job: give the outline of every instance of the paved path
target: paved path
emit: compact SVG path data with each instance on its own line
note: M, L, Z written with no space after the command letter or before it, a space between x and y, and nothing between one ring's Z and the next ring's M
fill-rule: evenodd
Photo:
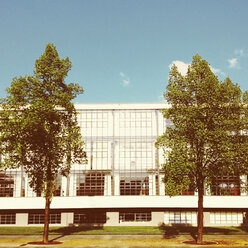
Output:
M180 235L168 237L164 237L161 235L111 235L106 234L102 235L49 235L49 239L52 240L62 242L61 244L45 246L43 245L31 245L27 243L34 241L40 241L42 237L41 235L0 235L0 247L28 247L26 248L34 247L38 248L43 247L53 247L70 248L74 247L107 248L137 248L141 247L158 248L162 247L171 248L187 247L190 248L197 248L201 247L206 248L215 248L228 247L243 248L248 247L248 235L204 235L204 240L216 241L220 243L217 245L203 245L205 246L183 244L182 242L193 239L191 235Z

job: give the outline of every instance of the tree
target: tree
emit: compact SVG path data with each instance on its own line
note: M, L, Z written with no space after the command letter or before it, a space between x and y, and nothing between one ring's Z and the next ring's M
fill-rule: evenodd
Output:
M45 200L45 220L43 238L43 243L48 243L49 221L49 215L50 205L56 185L56 180L58 175L67 176L73 163L83 163L87 162L80 130L77 124L77 114L74 106L71 100L84 91L82 87L77 84L65 84L65 78L71 68L71 63L69 59L60 59L56 47L52 44L48 44L44 52L39 59L36 60L34 74L33 76L29 76L14 78L10 86L7 90L8 94L6 98L2 99L1 106L3 110L1 113L1 134L0 138L1 146L1 152L5 155L2 162L5 167L22 167L29 177L29 183L36 193L43 193Z
M239 86L232 83L230 79L226 78L224 82L220 82L211 70L210 65L197 54L188 68L186 76L181 75L175 65L171 68L169 80L166 93L164 95L171 107L162 111L165 118L170 119L173 123L173 128L167 128L164 134L157 139L156 145L164 150L165 158L165 162L163 168L165 174L164 179L167 194L172 195L182 194L182 190L186 190L190 187L198 191L198 216L197 243L203 243L203 198L205 185L212 185L215 179L220 175L226 174L239 175L245 171L248 162L246 148L248 144L247 137L242 130L247 129L244 98Z

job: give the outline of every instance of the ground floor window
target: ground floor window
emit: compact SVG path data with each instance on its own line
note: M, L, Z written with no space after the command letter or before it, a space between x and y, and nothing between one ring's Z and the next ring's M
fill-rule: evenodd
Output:
M96 212L92 211L94 212L75 212L74 215L74 219L73 223L76 224L102 224L106 223L106 212Z
M175 212L169 211L171 212L165 212L164 217L164 223L167 224L181 224L196 225L197 223L197 213L195 212Z
M29 213L28 218L28 224L44 224L45 216L45 214L43 213ZM49 218L49 224L61 224L61 213L50 213Z
M213 224L224 224L239 225L243 223L243 212L211 212L210 215L210 223Z
M120 212L119 215L119 222L147 222L151 221L151 213L150 211L146 212L136 212L126 211L124 212Z
M0 214L0 224L16 224L16 214L14 213L12 214Z

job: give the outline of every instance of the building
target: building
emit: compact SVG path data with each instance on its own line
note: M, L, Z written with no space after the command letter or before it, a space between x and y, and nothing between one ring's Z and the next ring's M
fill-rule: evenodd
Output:
M81 128L83 138L86 144L86 150L89 161L87 165L74 164L68 178L59 177L57 183L57 189L51 204L50 224L55 225L86 225L91 224L111 226L156 226L162 224L178 224L197 225L197 192L182 192L182 196L170 197L165 195L162 179L163 175L159 165L163 160L163 153L155 148L154 143L157 137L163 133L166 128L173 124L168 120L164 119L160 110L169 106L163 103L152 104L75 104L78 114L78 122ZM1 199L0 212L0 225L30 226L44 224L45 199L32 191L28 184L28 178L21 169L0 172L0 195ZM222 177L216 182L216 186L206 190L204 200L204 226L238 226L246 223L246 213L248 209L248 198L245 190L247 177L243 175L241 186L237 178Z

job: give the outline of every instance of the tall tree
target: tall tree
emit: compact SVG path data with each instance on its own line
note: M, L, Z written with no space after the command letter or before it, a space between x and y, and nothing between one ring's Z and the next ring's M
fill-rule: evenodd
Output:
M173 123L173 128L167 128L164 134L157 139L156 145L164 150L166 160L163 166L165 175L164 179L167 194L172 195L176 195L181 194L183 190L193 187L193 189L198 191L198 220L197 243L203 243L203 204L204 188L206 184L211 185L216 177L225 174L231 174L240 175L246 169L247 159L246 148L248 143L246 136L242 132L246 127L244 113L245 109L241 91L239 86L232 83L230 79L226 78L225 82L220 82L211 70L210 65L197 54L188 69L188 73L184 76L180 74L175 65L171 68L169 80L166 93L164 95L171 107L162 111L165 118L170 119Z
M29 183L36 193L43 193L45 200L45 220L43 238L43 243L48 243L49 221L49 215L50 205L56 185L56 180L58 175L67 176L73 163L83 163L87 162L80 130L77 124L77 113L71 100L75 98L78 94L82 94L84 90L79 84L66 84L65 79L71 67L71 63L69 59L60 59L56 47L52 44L48 44L44 52L39 59L36 60L34 74L33 76L29 76L14 78L10 86L7 90L8 95L1 103L2 110L1 113L1 132L0 141L2 146L0 151L5 155L2 162L5 167L22 167L29 177Z

